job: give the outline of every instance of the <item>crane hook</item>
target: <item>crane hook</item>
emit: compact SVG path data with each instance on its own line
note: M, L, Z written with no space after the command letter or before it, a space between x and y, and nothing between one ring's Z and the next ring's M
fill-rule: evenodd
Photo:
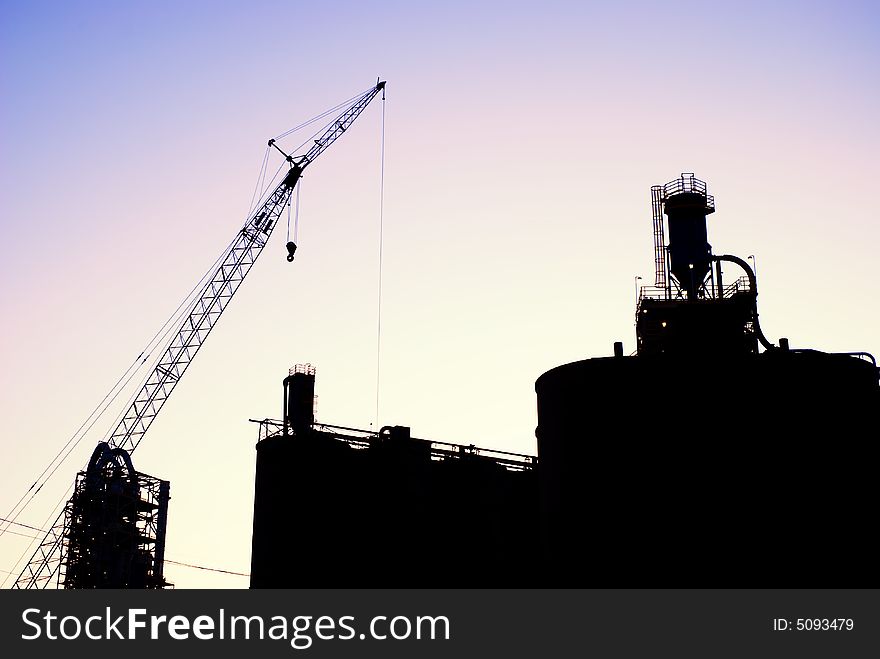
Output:
M296 244L291 241L286 243L286 247L288 251L287 260L288 262L292 262L294 259L294 255L297 248Z

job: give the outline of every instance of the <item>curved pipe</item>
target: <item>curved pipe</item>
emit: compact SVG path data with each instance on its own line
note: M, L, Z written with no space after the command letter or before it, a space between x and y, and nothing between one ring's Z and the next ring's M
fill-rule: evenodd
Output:
M135 472L129 453L120 447L116 447L109 452L111 456L118 465L120 457L124 462L129 476L129 480L134 484L136 484L136 479Z
M99 468L104 462L104 455L107 450L109 450L109 445L105 442L98 443L93 452L87 466L87 473L92 472Z
M844 354L861 358L863 357L871 361L876 368L878 365L876 358L870 353L862 351L856 351L858 352L853 352L839 353Z
M758 292L756 278L753 270L746 261L736 256L730 255L716 255L711 258L715 261L725 261L734 263L740 266L746 273L749 279L752 296L754 301L753 314L753 320L757 337L766 350L778 350L777 346L773 344L766 338L761 329L758 317L757 304L757 296Z
M127 472L127 476L132 485L137 485L137 479L130 456L127 451L119 447L111 449L108 443L104 442L100 442L94 450L88 464L86 471L88 482L93 483L101 469L107 464L112 462L120 466L125 466Z

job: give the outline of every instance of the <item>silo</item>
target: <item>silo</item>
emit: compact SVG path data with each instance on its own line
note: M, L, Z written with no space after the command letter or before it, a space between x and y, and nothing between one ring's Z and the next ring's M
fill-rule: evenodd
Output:
M342 535L353 531L343 511L366 490L360 484L356 450L314 429L314 393L315 369L308 364L295 366L284 381L284 430L261 438L256 445L256 462L252 543L251 588L295 587L315 583L315 569L332 565L335 574L326 576L329 583L346 583L346 575L355 573L356 562L351 561L351 546L339 540Z
M351 542L342 541L343 537L365 538L363 531L355 528L358 519L349 512L353 502L362 501L368 490L360 481L362 470L357 470L358 451L321 433L313 432L306 435L277 435L261 439L257 444L250 587L255 588L305 587L316 583L345 585L355 583L362 564L353 557L358 552Z
M701 285L709 273L711 262L711 249L707 239L707 216L715 211L713 198L708 194L705 182L695 178L693 173L683 173L680 178L672 181L663 186L664 211L667 217L669 242L667 247L671 272L686 292L689 299L696 299Z
M757 322L757 286L751 269L744 283L704 285L698 297L682 278L681 264L693 264L700 282L712 274L709 263L725 261L749 268L740 258L713 256L705 239L705 215L714 204L703 188L666 193L671 271L682 287L642 291L637 311L638 353L587 359L552 368L536 380L543 582L555 586L803 586L805 576L813 586L868 583L879 576L870 521L876 516L873 448L880 397L877 363L867 353L830 353L767 343ZM756 335L766 347L759 353Z

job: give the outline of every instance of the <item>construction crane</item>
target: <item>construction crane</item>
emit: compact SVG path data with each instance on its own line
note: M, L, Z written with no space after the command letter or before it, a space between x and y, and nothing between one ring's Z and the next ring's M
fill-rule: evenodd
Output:
M266 199L249 217L213 271L139 391L106 441L109 449L120 449L130 454L138 447L153 422L266 245L304 170L345 132L380 92L384 95L385 81L377 81L376 85L354 99L340 115L327 126L304 155L295 156L285 153L272 138L267 145L276 149L284 156L289 168L282 180ZM46 588L61 567L65 524L63 510L18 577L12 588L21 589ZM287 242L287 261L293 261L297 246L292 242Z

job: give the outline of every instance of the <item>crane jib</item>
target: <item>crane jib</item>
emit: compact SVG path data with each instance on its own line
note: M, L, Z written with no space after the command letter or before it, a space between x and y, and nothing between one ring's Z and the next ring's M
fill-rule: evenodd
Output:
M305 167L331 145L355 120L385 85L384 80L361 96L335 119L306 154L296 158L285 153L270 139L269 146L275 146L292 166L280 184L240 231L221 261L190 308L190 312L179 324L175 333L115 429L108 436L107 443L110 447L123 449L130 454L136 449L152 423L265 246ZM63 510L20 574L13 587L18 589L45 588L54 577L60 580L65 531ZM288 261L292 261L296 245L287 243Z
M291 168L282 182L282 185L292 188L296 185L302 173L302 169L296 165Z

